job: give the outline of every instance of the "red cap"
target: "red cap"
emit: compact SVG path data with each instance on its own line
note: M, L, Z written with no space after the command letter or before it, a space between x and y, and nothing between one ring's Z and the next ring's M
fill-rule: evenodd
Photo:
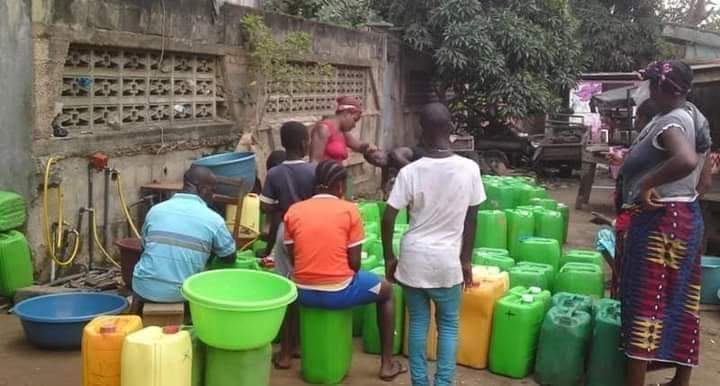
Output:
M175 334L179 332L180 331L180 327L176 325L172 325L174 326L167 326L163 327L163 330L162 330L164 334Z

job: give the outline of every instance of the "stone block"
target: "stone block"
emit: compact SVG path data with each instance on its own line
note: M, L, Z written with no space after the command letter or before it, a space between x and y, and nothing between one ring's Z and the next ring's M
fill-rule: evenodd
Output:
M56 0L54 3L53 10L49 13L53 16L52 20L54 23L78 26L76 25L84 26L87 21L89 13L88 0Z
M147 28L147 24L149 20L150 9L142 7L137 3L142 3L142 0L128 0L126 5L119 9L119 30L136 33L143 33Z
M119 29L120 10L117 4L113 4L106 2L93 2L90 12L87 19L87 24L91 27L100 29L115 30Z

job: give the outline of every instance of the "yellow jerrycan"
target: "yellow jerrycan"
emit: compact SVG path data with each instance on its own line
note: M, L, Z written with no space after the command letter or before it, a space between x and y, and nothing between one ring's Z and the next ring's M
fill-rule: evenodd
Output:
M82 341L82 386L121 386L121 356L123 344L127 335L143 328L140 316L130 315L123 315L119 316L100 316L94 319L84 327Z
M122 352L122 386L191 386L192 374L192 344L190 334L186 331L182 331L176 326L161 327L151 326L127 336Z
M487 368L494 308L495 304L509 289L509 277L507 272L502 272L496 267L474 266L473 271L473 279L476 286L464 292L461 299L457 363L461 365L479 369Z

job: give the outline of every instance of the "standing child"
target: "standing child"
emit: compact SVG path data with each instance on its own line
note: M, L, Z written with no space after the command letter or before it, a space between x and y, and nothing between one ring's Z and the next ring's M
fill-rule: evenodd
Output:
M451 119L448 109L443 104L431 103L419 112L426 155L400 170L391 193L382 224L382 237L387 279L398 282L403 286L409 315L409 362L413 386L429 385L426 360L426 342L430 319L430 300L435 303L439 338L437 368L434 385L445 386L454 384L460 304L463 282L466 288L473 285L472 278L471 256L475 232L478 206L486 199L478 164L466 158L453 154L450 149L449 134ZM401 241L399 262L392 249L393 229L398 210L409 208L410 228Z
M276 272L286 277L291 277L292 269L283 240L284 230L282 219L290 206L297 202L312 197L315 166L303 160L307 155L309 140L308 130L302 123L291 121L281 125L280 132L282 145L285 149L285 160L269 170L262 193L260 197L262 210L270 221L270 232L265 257L274 252L275 268ZM291 358L296 348L297 336L297 310L295 305L290 305L282 328L281 343L281 352L273 359L277 369L289 369L291 365Z
M355 204L342 200L346 187L347 170L337 161L327 160L317 165L315 180L315 196L308 200L292 205L285 217L285 240L294 269L293 278L298 288L298 303L307 307L330 309L347 309L366 304L376 303L381 344L381 365L379 377L386 381L392 380L398 375L407 371L405 367L392 359L392 345L394 329L394 309L391 284L372 273L360 271L362 244L364 240L364 233L359 210Z

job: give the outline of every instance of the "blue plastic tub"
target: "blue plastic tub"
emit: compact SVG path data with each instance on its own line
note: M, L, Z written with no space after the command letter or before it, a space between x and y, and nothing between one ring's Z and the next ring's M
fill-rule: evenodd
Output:
M720 257L703 256L701 262L702 267L701 288L701 304L720 304Z
M193 165L206 167L219 176L233 178L242 178L250 189L255 182L256 174L256 157L254 153L250 152L231 152L204 157L194 161ZM216 192L223 195L236 196L238 193L238 187L221 184L217 185Z
M127 308L128 304L126 299L118 295L99 293L65 293L41 296L25 300L15 306L14 312L20 319L28 342L40 348L65 349L78 348L81 344L83 329L88 322L99 315L117 315Z

